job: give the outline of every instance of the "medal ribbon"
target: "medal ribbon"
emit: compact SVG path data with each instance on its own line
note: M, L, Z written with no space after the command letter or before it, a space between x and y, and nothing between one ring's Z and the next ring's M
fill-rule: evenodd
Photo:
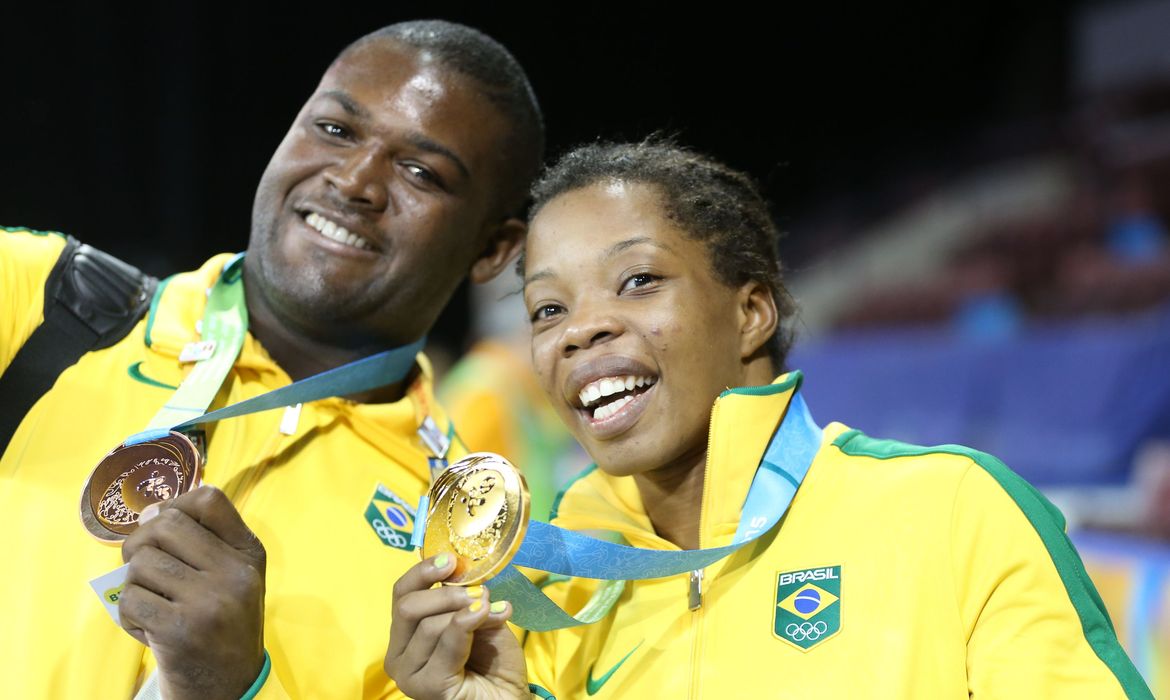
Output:
M209 413L205 413L239 354L247 329L247 312L242 281L242 252L228 263L210 292L203 320L203 337L216 343L210 358L199 361L168 402L152 419L145 430L129 437L124 444L137 444L200 424L331 397L362 392L399 381L407 374L425 343L425 337L411 344L378 353Z
M198 362L166 404L148 423L146 431L166 430L189 419L194 415L202 415L219 390L225 377L233 365L242 347L247 330L248 320L242 282L243 254L239 253L224 266L217 281L210 290L202 321L201 334L203 339L214 343L211 356Z
M545 631L595 622L605 616L621 592L625 580L659 578L701 569L731 554L776 526L787 511L820 446L822 431L814 422L801 395L794 391L785 416L769 444L752 481L732 544L714 548L694 550L652 550L607 542L538 521L532 521L519 551L505 570L487 583L494 599L510 601L514 606L513 623L532 631ZM561 609L514 567L521 566L553 573L604 580L601 587L583 610L574 617Z
M210 356L199 360L168 402L151 420L146 429L128 438L124 444L129 445L141 443L200 424L317 400L333 396L353 394L391 384L405 377L425 343L425 337L411 344L376 354L318 374L250 399L207 413L206 409L214 399L242 349L248 326L247 310L242 281L243 252L230 259L209 292L202 322L201 338L214 343ZM127 564L97 579L104 582L95 592L124 583ZM157 669L136 694L136 698L154 698L157 689ZM107 607L117 621L116 603ZM265 651L266 670L269 656Z

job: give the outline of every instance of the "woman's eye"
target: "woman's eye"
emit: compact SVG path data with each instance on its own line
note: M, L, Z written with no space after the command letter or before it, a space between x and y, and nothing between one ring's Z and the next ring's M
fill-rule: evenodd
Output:
M561 312L561 307L554 304L548 304L537 307L531 315L531 320L534 321L545 320Z
M662 278L649 273L639 273L631 276L625 280L622 286L622 291L626 291L648 285L657 281Z

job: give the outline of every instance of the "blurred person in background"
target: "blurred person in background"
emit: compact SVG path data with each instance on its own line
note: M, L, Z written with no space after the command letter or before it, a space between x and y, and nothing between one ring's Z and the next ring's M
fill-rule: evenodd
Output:
M523 471L531 496L531 517L547 521L558 488L588 464L588 456L565 427L539 385L531 364L530 331L519 290L519 280L511 274L501 274L491 281L473 288L472 313L476 339L468 351L445 374L439 375L437 397L458 429L457 435L468 451L487 451L500 454Z

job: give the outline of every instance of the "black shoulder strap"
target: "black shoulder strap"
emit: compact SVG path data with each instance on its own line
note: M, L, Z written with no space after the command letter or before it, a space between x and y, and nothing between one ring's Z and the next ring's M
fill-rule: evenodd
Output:
M0 455L4 452L16 429L36 401L52 387L60 373L75 363L86 352L109 347L127 335L147 311L157 285L156 279L109 255L68 236L66 245L46 281L45 292L44 321L31 335L0 378Z

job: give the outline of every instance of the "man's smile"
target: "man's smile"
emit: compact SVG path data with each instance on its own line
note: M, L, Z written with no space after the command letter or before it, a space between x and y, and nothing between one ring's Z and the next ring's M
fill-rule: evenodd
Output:
M361 249L371 249L370 244L363 238L349 232L347 228L319 214L312 212L305 217L306 222L324 236L340 243Z

